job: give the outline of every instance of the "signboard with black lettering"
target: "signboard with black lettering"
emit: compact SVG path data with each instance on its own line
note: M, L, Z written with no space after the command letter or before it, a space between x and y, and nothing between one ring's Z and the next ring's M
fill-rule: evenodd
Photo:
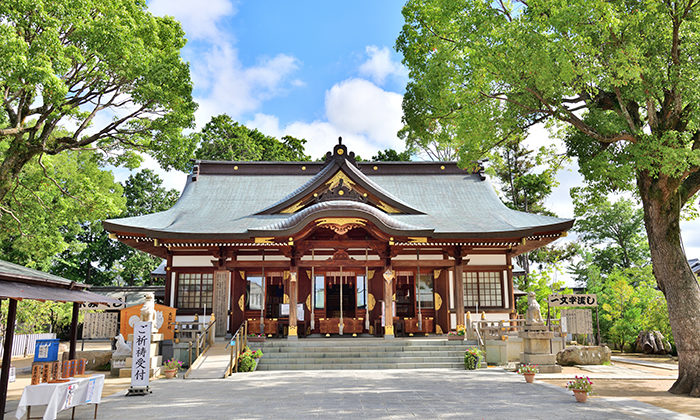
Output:
M108 313L86 313L84 318L83 333L83 338L88 339L112 338L118 334L118 321L119 313Z
M550 307L598 307L596 294L573 294L569 295L553 294L548 296L548 302Z
M131 387L144 387L149 385L150 367L150 351L152 322L137 322L134 326L134 331L132 347L132 366Z
M566 319L567 332L570 334L593 334L592 313L590 309L561 309L561 317Z

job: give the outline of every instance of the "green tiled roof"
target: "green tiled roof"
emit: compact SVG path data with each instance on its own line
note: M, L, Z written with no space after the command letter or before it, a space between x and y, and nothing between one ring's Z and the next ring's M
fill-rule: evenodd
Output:
M321 163L293 163L199 162L199 172L194 178L190 175L182 195L176 204L169 211L136 217L104 221L107 231L140 234L151 237L177 239L243 239L255 236L252 232L267 231L269 236L274 236L276 226L281 230L290 228L296 214L257 214L291 198L290 193L303 191L303 186L318 182L317 176L327 176L334 171L323 168ZM408 162L400 164L378 163L362 163L352 169L371 181L371 188L384 192L397 201L424 214L375 214L385 226L391 225L410 236L411 231L436 238L484 238L523 237L542 232L569 230L574 220L537 215L510 210L500 201L491 183L480 176L462 171L453 163ZM337 205L333 209L335 217L342 211ZM331 211L327 206L317 211ZM352 211L362 211L356 205ZM292 169L303 166L304 171Z

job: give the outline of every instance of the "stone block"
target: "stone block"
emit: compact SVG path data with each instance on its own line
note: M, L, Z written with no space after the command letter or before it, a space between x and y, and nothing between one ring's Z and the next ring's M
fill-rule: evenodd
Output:
M150 367L149 372L150 378L154 378L160 375L162 370L162 366L161 366L154 367ZM131 377L132 368L122 368L119 372L119 377L122 378L126 378Z
M87 363L86 370L94 370L97 366L101 366L109 363L112 357L112 350L92 350L90 351L76 351L76 355L75 359L87 359ZM69 352L64 352L61 360L68 360Z
M610 363L611 357L611 350L606 346L570 346L565 349L557 353L556 358L558 364L563 366L584 365L598 365L606 363Z
M522 364L543 365L556 365L556 356L552 354L538 354L520 353L520 361Z

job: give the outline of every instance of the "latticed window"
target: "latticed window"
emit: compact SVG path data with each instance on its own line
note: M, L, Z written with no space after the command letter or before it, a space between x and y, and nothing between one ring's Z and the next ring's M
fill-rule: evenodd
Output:
M482 307L503 307L502 285L501 272L463 272L464 296L464 306L471 307L479 306Z
M178 273L178 308L183 308L198 309L202 308L206 305L207 308L212 308L213 300L213 273Z

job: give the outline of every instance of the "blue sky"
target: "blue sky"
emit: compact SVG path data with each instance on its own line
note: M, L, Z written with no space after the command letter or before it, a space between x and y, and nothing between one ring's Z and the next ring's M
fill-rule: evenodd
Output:
M148 0L149 10L156 15L171 15L181 22L188 42L181 55L190 63L195 99L200 105L195 118L200 129L213 116L225 113L243 124L279 138L286 134L307 139L306 152L317 159L330 150L340 135L352 151L367 159L385 148L404 149L404 144L395 134L401 127L401 101L409 75L393 47L403 24L401 9L406 0L302 1L261 0L254 1L208 0ZM574 217L568 188L583 183L575 165L559 174L560 185L548 199L548 207L561 217ZM700 223L694 221L681 224L688 258L700 257ZM161 171L152 159L147 158L143 165L157 170L168 188L183 190L186 174ZM551 143L544 128L535 126L527 142L534 147ZM125 169L115 169L115 177L121 181L129 175Z
M407 71L400 63L400 57L392 48L403 23L401 11L404 1L359 1L347 2L325 1L248 1L208 0L204 3L185 0L152 0L148 2L150 12L158 15L171 15L182 23L188 42L181 55L191 66L195 100L201 105L196 115L199 128L213 116L226 113L239 122L273 136L280 137L287 134L307 139L307 153L316 159L332 147L338 136L343 136L347 145L358 154L368 158L378 150L388 148L403 149L403 144L395 135L401 127L401 99L407 80Z

